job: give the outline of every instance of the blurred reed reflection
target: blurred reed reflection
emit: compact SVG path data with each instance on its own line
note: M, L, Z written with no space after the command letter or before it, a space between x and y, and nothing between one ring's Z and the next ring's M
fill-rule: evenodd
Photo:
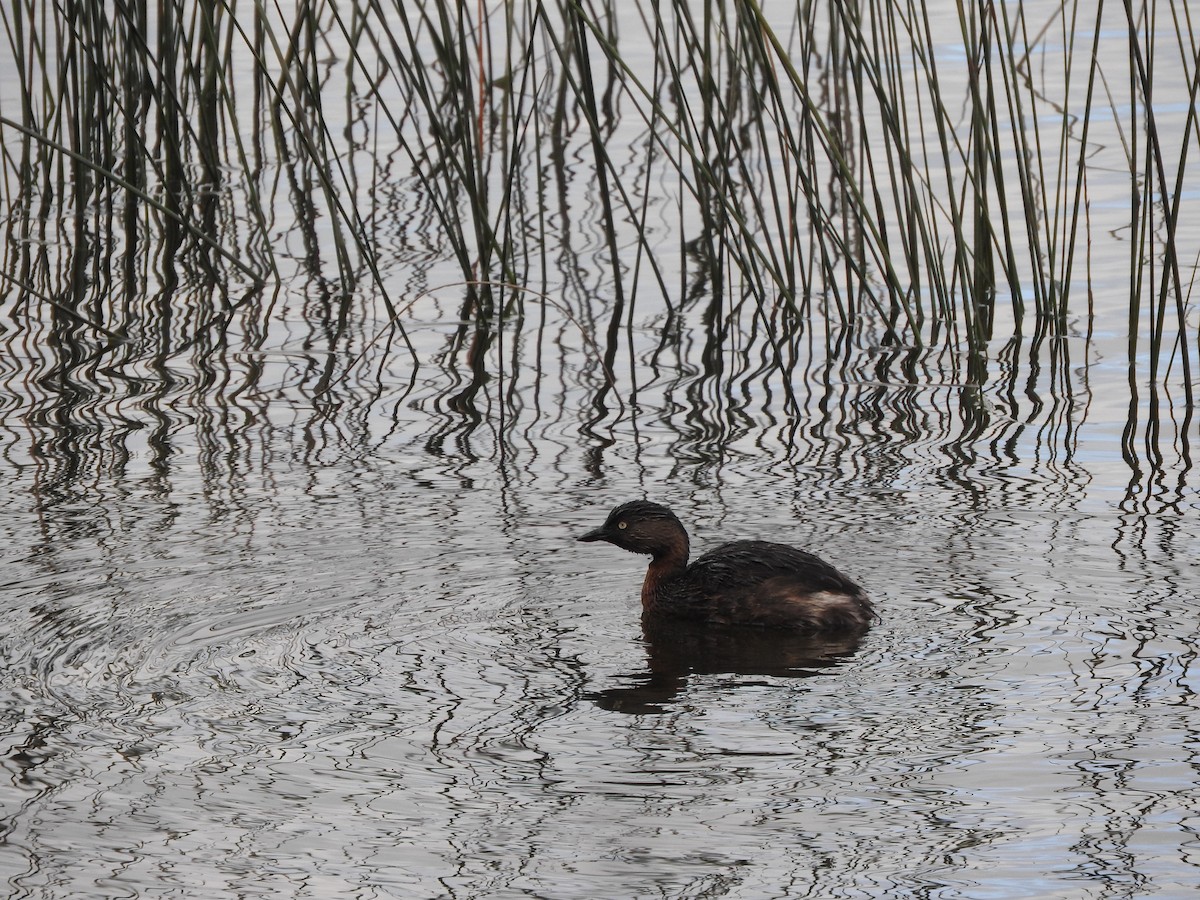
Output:
M1124 139L1084 111L1065 121L1070 141L1041 147L1058 165L1053 195L1020 164L1032 135L972 79L935 68L942 46L886 17L875 24L893 39L875 60L853 19L811 7L792 22L736 6L699 21L679 4L654 5L622 24L618 9L515 4L500 33L465 9L455 24L424 7L354 8L357 25L335 8L295 10L160 9L134 4L72 22L13 8L4 130L19 152L5 157L4 344L12 362L0 375L17 410L36 404L41 421L64 423L90 409L94 428L120 432L123 415L203 420L207 410L236 404L255 417L307 417L314 448L411 439L461 463L527 458L543 445L583 440L593 474L605 472L605 448L669 422L675 457L710 460L744 444L806 460L869 419L895 439L916 438L962 466L1034 457L1069 467L1087 422L1104 441L1120 432L1119 455L1132 474L1125 499L1180 497L1191 468L1191 332L1177 272L1157 286L1141 259L1181 259L1195 237L1173 207L1165 235L1151 226L1155 203L1141 202L1122 220L1120 184L1083 218L1072 166L1137 170L1116 151ZM1094 60L1069 52L1036 80L1013 76L1006 103L1071 110L1086 100L1060 79L1095 77ZM1034 50L993 22L972 22L978 38L956 49L995 78ZM962 127L978 146L914 133L900 111L926 101L941 129ZM1104 18L1076 24L1079 40L1107 41ZM959 100L974 112L966 127L946 114ZM1177 61L1162 54L1146 58L1165 78ZM1183 180L1194 150L1184 146L1177 168ZM873 96L862 92L863 72L877 74ZM1107 395L1101 409L1091 402L1097 378ZM412 410L426 417L426 432L413 433ZM711 66L681 65L681 50ZM79 126L63 131L57 108Z

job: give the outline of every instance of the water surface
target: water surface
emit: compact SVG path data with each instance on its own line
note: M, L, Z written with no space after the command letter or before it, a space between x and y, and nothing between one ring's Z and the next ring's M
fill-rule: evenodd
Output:
M325 464L285 439L238 447L241 468L202 465L181 437L165 473L107 468L66 484L38 484L50 466L28 466L4 487L5 838L0 863L14 895L256 895L272 891L298 896L1041 896L1186 895L1195 872L1195 502L1130 517L1090 482L1087 470L914 464L889 484L841 479L834 467L795 466L786 491L775 460L733 458L693 469L699 483L643 479L635 454L611 453L600 480L566 466L525 471L410 454L401 441ZM612 548L575 545L570 538L601 519L610 503L646 489L679 509L701 547L729 534L784 538L818 550L871 587L885 619L857 648L673 642L642 634L635 608L641 561ZM844 454L870 455L858 440Z
M679 182L639 159L644 124L633 116L612 134L612 155L650 185L651 232L670 280L668 295L612 284L581 134L561 161L552 214L573 213L530 294L497 291L492 312L461 281L402 153L357 139L345 162L366 172L357 201L374 212L384 284L401 303L402 335L367 278L346 295L321 267L333 233L328 219L272 223L285 265L276 282L224 314L210 282L155 244L136 283L90 281L89 303L119 305L133 341L114 348L7 281L0 315L0 879L12 897L834 898L1192 897L1199 876L1197 611L1200 510L1189 453L1196 431L1175 370L1147 383L1148 356L1128 353L1128 250L1118 224L1129 186L1101 163L1121 154L1115 133L1095 130L1094 248L1074 306L1056 324L1017 329L1001 309L981 381L954 344L896 346L870 311L846 325L829 297L809 297L795 316L695 263L669 215ZM868 588L883 619L860 643L642 631L636 601L645 561L607 546L574 543L621 501L646 496L673 506L699 551L736 536L783 540L818 552ZM71 271L74 235L49 229L47 241L8 242L6 272L27 261L55 297ZM272 157L266 170L284 183L287 165ZM639 249L622 244L627 274ZM344 53L330 27L326 52Z

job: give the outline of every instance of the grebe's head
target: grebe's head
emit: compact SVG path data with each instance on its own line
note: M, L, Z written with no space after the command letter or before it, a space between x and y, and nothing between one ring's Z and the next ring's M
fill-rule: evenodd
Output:
M685 558L688 550L688 538L682 523L667 507L648 501L632 501L619 506L611 512L603 525L581 536L576 540L584 542L605 541L632 552L646 554L656 557L682 550Z

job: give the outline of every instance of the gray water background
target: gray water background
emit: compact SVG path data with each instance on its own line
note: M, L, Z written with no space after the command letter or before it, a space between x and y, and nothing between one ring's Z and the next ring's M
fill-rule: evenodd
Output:
M896 378L895 352L815 315L789 364L770 366L771 326L735 309L715 365L706 302L683 303L690 276L669 216L654 226L682 296L639 295L618 335L614 388L605 392L596 353L612 301L601 235L585 226L571 234L570 271L546 275L552 300L483 329L458 321L464 290L398 157L392 183L365 183L361 204L379 203L379 242L416 356L385 338L379 298L365 289L341 343L322 327L323 284L306 273L303 237L281 219L278 247L295 247L296 273L270 296L268 339L254 344L240 330L112 371L69 356L23 297L6 292L0 336L0 880L11 897L733 897L1192 897L1200 878L1197 800L1197 496L1187 443L1196 433L1176 390L1129 392L1126 185L1103 155L1120 152L1112 131L1095 130L1090 266L1062 336L997 337L984 389L963 385L961 360L942 350L917 351L913 379ZM645 495L672 505L700 550L736 536L784 540L819 552L869 588L884 618L858 646L800 646L730 637L715 645L653 641L641 631L636 600L644 561L611 548L572 542L620 501ZM567 210L593 206L595 184L569 164ZM165 326L175 338L205 327L184 313ZM1143 434L1152 399L1166 428L1156 441ZM1165 103L1160 129L1180 128L1185 109ZM338 371L334 405L316 389L327 370ZM185 312L195 287L185 277L170 301ZM668 210L679 187L665 178L658 189ZM636 166L637 122L630 121L628 165Z

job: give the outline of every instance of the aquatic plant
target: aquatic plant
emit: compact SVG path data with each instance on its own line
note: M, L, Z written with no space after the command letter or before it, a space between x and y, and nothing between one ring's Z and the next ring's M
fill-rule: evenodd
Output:
M412 390L424 368L448 373L435 405L471 424L497 418L500 433L529 416L525 388L552 378L594 440L611 441L629 399L659 384L658 408L691 407L692 441L718 443L750 425L752 396L784 397L766 419L828 416L808 395L815 383L954 384L960 401L958 441L993 440L1033 423L1069 453L1089 399L1085 363L1096 330L1124 330L1129 406L1123 453L1135 471L1173 451L1188 468L1196 320L1190 304L1199 241L1183 206L1195 194L1197 35L1186 4L1064 4L1037 14L1023 3L801 2L782 10L756 2L381 2L51 4L23 1L3 7L5 85L0 96L5 236L0 282L9 336L37 360L32 382L60 376L163 396L187 382L198 404L290 391L327 417ZM1124 320L1098 322L1095 295L1121 292Z

